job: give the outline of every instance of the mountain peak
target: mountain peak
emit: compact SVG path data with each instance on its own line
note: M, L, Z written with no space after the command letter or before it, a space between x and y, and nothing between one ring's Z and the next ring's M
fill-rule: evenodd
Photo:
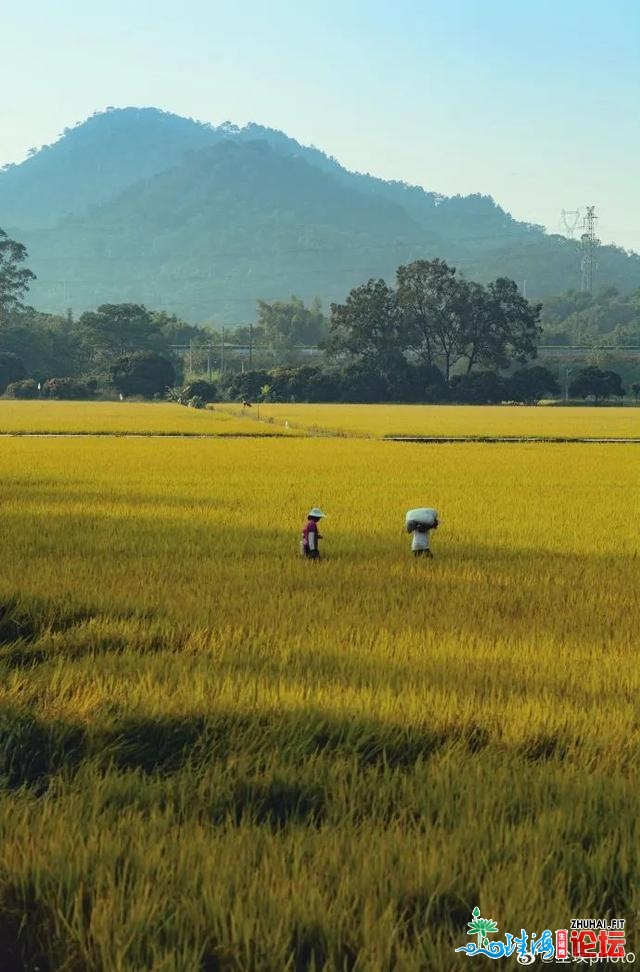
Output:
M130 106L99 111L20 164L0 172L0 226L28 245L31 267L39 277L31 292L32 300L44 309L62 311L71 304L76 311L124 299L175 312L198 322L216 313L229 322L250 319L256 298L271 299L296 293L301 297L341 301L352 287L371 277L392 277L396 267L413 259L440 257L458 266L468 277L482 281L501 275L527 281L528 294L538 296L580 286L579 243L546 235L540 227L516 221L488 195L444 197L418 187L351 172L316 148L306 147L284 133L252 122L241 128L228 120L217 127L152 107ZM640 258L603 246L599 252L599 281L629 291L636 283Z

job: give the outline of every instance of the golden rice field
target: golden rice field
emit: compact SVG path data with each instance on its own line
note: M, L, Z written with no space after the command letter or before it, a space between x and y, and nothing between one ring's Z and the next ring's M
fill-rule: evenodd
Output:
M366 436L491 437L596 438L640 438L640 407L570 407L530 406L389 405L293 404L266 404L260 406L260 418L283 424L288 421L290 428L329 429L340 433ZM241 417L242 405L216 405L216 412L223 411ZM247 413L244 418L254 418L255 412Z
M16 401L5 399L0 401L0 433L58 433L81 434L196 435L259 435L290 434L286 427L264 422L248 422L225 411L206 409L198 410L166 402L141 403L98 401L94 402L50 401Z
M634 445L526 444L406 444L342 438L16 438L3 439L0 456L3 555L0 579L0 970L61 972L456 972L471 965L455 948L471 940L466 931L474 905L510 932L567 928L572 917L626 917L628 950L639 951L640 878L637 773L640 750L639 451ZM403 522L407 507L434 504L442 513L432 561L413 560ZM308 507L325 507L323 561L307 563L297 555L298 534ZM473 968L494 968L478 958Z

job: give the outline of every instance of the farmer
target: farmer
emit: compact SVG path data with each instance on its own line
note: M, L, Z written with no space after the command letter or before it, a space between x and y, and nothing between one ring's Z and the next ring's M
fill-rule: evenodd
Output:
M319 550L319 540L323 538L318 529L318 521L326 516L319 508L315 507L310 510L307 517L307 521L302 531L301 550L305 557L311 559L318 559L320 555Z
M429 537L430 531L438 528L438 516L436 510L429 508L424 508L409 511L406 515L406 523L407 531L412 534L412 543L411 548L415 557L424 556L431 559L432 555L429 544Z

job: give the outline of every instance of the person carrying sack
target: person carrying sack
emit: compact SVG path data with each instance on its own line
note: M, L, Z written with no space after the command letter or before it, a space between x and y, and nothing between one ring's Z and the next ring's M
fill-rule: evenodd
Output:
M430 549L429 536L431 530L437 529L439 524L437 510L430 508L420 508L408 511L405 521L407 532L412 533L412 543L411 547L414 557L423 556L429 558L433 556Z

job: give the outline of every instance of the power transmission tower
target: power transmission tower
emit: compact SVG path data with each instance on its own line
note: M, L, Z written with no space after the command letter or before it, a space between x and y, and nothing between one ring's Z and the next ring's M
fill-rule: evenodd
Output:
M564 209L561 210L560 225L560 231L570 239L573 239L576 230L580 222L582 214L580 210L569 211Z
M592 294L593 290L593 279L594 273L597 268L596 253L596 249L600 242L595 235L595 231L597 218L595 214L595 206L587 206L583 224L583 232L581 236L582 257L581 264L581 269L582 291Z

